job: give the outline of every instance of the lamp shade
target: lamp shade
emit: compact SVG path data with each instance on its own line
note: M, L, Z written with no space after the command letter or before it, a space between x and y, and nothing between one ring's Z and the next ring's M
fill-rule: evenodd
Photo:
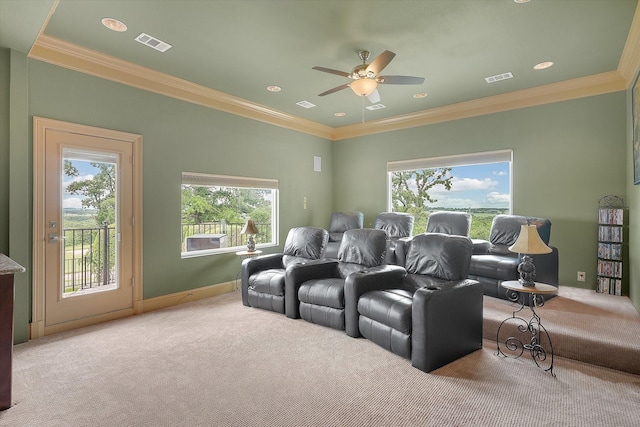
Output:
M521 231L515 243L508 248L510 251L523 254L543 254L552 252L552 249L550 248L542 241L535 225L521 225Z
M241 230L241 234L246 234L253 235L258 234L258 230L253 220L249 219L245 224Z
M377 87L378 83L374 79L366 78L362 78L355 80L348 85L353 91L355 93L360 96L367 96L371 94Z

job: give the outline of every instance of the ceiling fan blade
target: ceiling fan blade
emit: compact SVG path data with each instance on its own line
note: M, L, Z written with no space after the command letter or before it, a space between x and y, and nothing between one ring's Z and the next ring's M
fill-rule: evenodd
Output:
M367 99L373 104L380 102L380 97L379 93L377 89L374 90L374 91L367 96Z
M367 73L371 71L377 76L391 61L395 56L396 54L390 51L386 50L378 56L370 63L366 69Z
M319 94L318 96L324 96L344 89L350 86L347 85L349 84L344 84L339 86L338 86Z
M379 84L390 84L411 85L418 85L424 83L425 77L403 76L380 76L376 79Z
M328 68L324 67L317 66L313 67L312 68L312 69L324 72L342 76L345 77L350 77L350 74L346 72L338 70Z

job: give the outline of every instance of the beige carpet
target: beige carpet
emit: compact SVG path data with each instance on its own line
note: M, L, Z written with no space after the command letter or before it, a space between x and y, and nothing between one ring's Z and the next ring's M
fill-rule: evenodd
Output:
M352 339L344 333L263 310L243 307L237 292L37 340L15 346L13 399L16 405L0 414L0 426L369 426L373 425L394 426L637 426L640 419L640 376L560 358L556 359L556 378L535 367L530 359L505 359L495 355L495 343L486 339L484 348L427 375L404 360L363 339Z
M629 298L605 294L600 294L590 290L561 286L557 297L553 298L537 310L543 325L549 333L556 355L640 375L640 318ZM495 340L498 327L503 320L512 315L515 306L507 301L489 297L484 297L484 338ZM528 313L530 319L530 312L528 308L517 315L524 318Z

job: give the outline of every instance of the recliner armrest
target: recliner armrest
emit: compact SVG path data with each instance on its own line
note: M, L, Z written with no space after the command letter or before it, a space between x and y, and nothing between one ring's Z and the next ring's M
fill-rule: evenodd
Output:
M429 372L482 347L483 319L483 286L477 281L468 279L445 284L439 289L420 288L414 293L412 307L412 353L411 360L413 366L425 372Z
M374 267L365 271L353 273L347 276L344 287L345 309L345 331L347 335L356 338L361 336L358 325L359 317L357 307L359 298L365 293L370 291L377 290L402 288L403 279L406 274L406 270L402 267L394 265L382 265L384 266Z
M339 277L338 264L338 260L319 260L305 264L296 264L288 266L285 272L285 313L287 317L296 319L300 317L299 310L299 304L298 291L301 284L311 279L332 278Z
M241 288L243 305L249 306L248 297L248 285L250 276L259 271L271 269L283 269L284 267L282 263L283 255L281 252L276 254L270 254L244 259L241 265Z
M473 255L485 254L489 254L490 243L489 241L480 239L472 239L473 247Z

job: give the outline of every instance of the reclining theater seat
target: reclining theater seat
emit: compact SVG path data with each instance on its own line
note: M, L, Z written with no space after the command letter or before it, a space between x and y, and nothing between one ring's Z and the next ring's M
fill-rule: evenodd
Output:
M446 211L437 211L429 214L427 223L426 232L429 233L441 233L453 235L457 235L469 237L470 233L472 216L468 213L464 212Z
M328 232L324 228L308 227L302 227L292 228L289 232L286 239L283 253L265 255L243 260L241 271L242 301L245 306L257 307L285 314L285 269L290 265L317 260L323 257L328 239Z
M353 211L349 212L334 212L331 217L328 232L329 230L329 240L325 256L327 258L338 259L338 252L343 234L346 231L350 229L362 229L364 225L364 213L357 211Z
M438 233L426 233L414 237L408 242L405 263L406 273L390 270L374 275L367 273L357 274L359 279L345 285L345 298L348 304L357 304L356 312L346 318L346 333L356 338L361 335L395 354L411 360L413 366L425 372L430 372L482 347L483 319L483 301L482 286L476 281L467 279L468 272L473 246L470 238Z
M344 287L352 278L353 273L368 270L385 269L382 265L388 243L386 234L383 230L367 229L353 229L345 231L338 254L338 260L331 260L310 264L299 264L286 269L286 287L285 300L287 317L294 318L301 317L307 321L336 329L345 330L345 310Z
M507 291L499 285L504 281L518 280L519 276L517 269L520 262L519 254L511 252L508 248L514 244L520 233L521 225L527 224L528 219L532 225L536 225L538 233L545 244L549 245L551 229L551 223L548 219L511 215L496 215L493 220L490 232L490 241L480 240L474 240L474 253L471 259L469 278L479 281L483 285L485 295L506 299ZM551 246L552 252L547 254L531 255L536 269L536 276L535 281L558 286L558 249ZM551 298L555 295L544 295L545 300Z
M385 259L385 264L396 264L396 260L395 249L400 239L409 237L412 235L414 223L414 216L408 213L396 212L382 212L377 215L374 224L374 229L379 229L384 230L389 238L389 247Z

